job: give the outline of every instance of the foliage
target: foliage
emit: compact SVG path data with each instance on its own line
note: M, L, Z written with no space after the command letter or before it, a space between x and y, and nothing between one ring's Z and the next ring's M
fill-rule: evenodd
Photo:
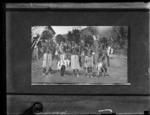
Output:
M74 29L72 33L73 33L73 35L75 43L79 44L80 40L80 31L76 29Z
M92 35L96 35L97 37L98 33L97 31L96 28L90 27L88 28L91 34Z
M67 37L68 39L67 40L71 42L73 41L74 42L77 44L81 43L80 42L80 31L78 29L74 29L74 30L68 32Z
M87 45L92 46L94 43L93 37L89 35L90 36L84 36L84 37L85 46L89 46Z
M56 41L59 45L61 42L65 42L65 38L61 35L59 33L56 37Z
M119 47L119 48L123 48L127 47L128 35L128 30L127 26L114 26L113 29L112 33L113 31L113 44L117 44L115 45Z
M99 39L99 44L105 48L109 45L109 39L105 37L101 37L103 38Z
M52 35L49 30L46 30L42 32L41 39L44 40L52 39Z

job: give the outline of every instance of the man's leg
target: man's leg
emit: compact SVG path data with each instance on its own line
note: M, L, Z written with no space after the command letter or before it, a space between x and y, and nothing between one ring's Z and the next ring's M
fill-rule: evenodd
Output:
M52 72L52 68L50 67L49 66L48 73L50 72L51 73Z
M77 75L76 73L77 77L79 77L79 70L77 69L76 71Z
M104 70L104 76L108 75L107 74L107 67L105 65Z
M102 76L106 75L105 74L105 70L103 66L101 69Z
M107 60L108 68L110 65L110 58L111 57L107 56Z
M65 71L65 67L66 66L62 65L61 70L61 76L64 76Z
M43 75L47 74L46 73L46 68L44 66L43 71Z

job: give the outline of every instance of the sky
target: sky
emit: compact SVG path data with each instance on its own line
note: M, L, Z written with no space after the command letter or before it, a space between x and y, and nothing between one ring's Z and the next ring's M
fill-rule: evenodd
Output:
M57 34L65 34L69 32L67 31L70 31L75 28L82 29L86 28L88 26L51 26L54 30L56 33ZM96 26L99 31L104 31L109 29L113 27L111 26Z
M56 36L58 34L66 34L70 31L75 28L82 29L86 28L88 26L51 26L54 30L56 32ZM41 34L45 28L47 26L33 26L32 29L32 35ZM99 31L103 31L108 29L112 27L113 26L97 26L97 28Z
M54 30L56 33L57 34L65 34L69 32L70 31L75 28L82 29L88 27L86 26L51 26Z

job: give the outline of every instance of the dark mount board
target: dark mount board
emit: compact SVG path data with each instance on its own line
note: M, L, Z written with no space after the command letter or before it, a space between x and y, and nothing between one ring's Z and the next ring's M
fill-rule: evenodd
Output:
M6 40L7 46L6 50L7 56L7 93L14 94L75 94L83 94L96 95L100 94L105 95L135 95L150 95L149 89L149 85L150 81L147 73L149 65L149 25L149 10L143 9L136 10L136 9L91 9L58 9L60 10L54 9L13 9L6 9ZM72 85L45 85L31 86L31 51L30 47L31 43L30 44L31 32L31 26L36 25L93 25L106 25L104 26L110 25L114 25L118 26L124 25L129 27L129 37L128 60L128 81L131 85Z
M131 4L127 5L117 4L116 5L110 4L111 5L104 4L100 5L94 4L97 6L93 9L93 5L86 4L76 5L77 9L67 9L68 5L62 4L66 6L62 9L61 6L56 4L52 4L46 8L44 5L36 5L32 4L20 5L11 4L6 7L6 57L7 65L6 76L7 84L6 88L7 98L7 115L20 114L33 105L34 102L42 102L44 109L43 113L54 114L64 113L91 114L100 114L97 110L111 109L117 114L142 114L150 109L150 97L149 99L150 91L150 77L148 77L148 71L150 55L149 22L149 10L145 9L145 5L135 5ZM63 85L55 86L50 85L44 86L31 86L31 52L30 48L31 28L32 25L53 25L51 24L60 25L110 25L125 25L129 27L129 39L128 62L128 80L131 85L124 86L122 85L114 85L104 86L100 85L80 86L61 86ZM90 7L85 9L84 7ZM49 4L45 4L46 6ZM115 7L119 7L118 9Z

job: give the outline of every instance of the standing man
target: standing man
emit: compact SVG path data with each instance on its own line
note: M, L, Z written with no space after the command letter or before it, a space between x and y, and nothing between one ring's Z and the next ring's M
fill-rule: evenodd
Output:
M35 45L34 50L34 56L36 61L38 61L39 57L38 52L39 54L38 47L39 46Z
M110 66L110 60L111 48L109 45L107 49L106 48L107 52L106 50L107 53L106 54L108 67Z
M98 63L99 51L99 44L96 36L94 35L93 34L94 44L95 49L94 47L95 50L94 53L95 51L94 58L94 64L96 65ZM96 68L95 66L94 69Z
M48 73L52 71L52 51L50 50L48 50L47 59L47 63Z
M73 71L74 75L77 75L75 76L79 77L79 72L80 66L79 61L79 57L77 53L78 52L74 50L77 50L75 49L74 48L73 53L71 56L71 67Z

